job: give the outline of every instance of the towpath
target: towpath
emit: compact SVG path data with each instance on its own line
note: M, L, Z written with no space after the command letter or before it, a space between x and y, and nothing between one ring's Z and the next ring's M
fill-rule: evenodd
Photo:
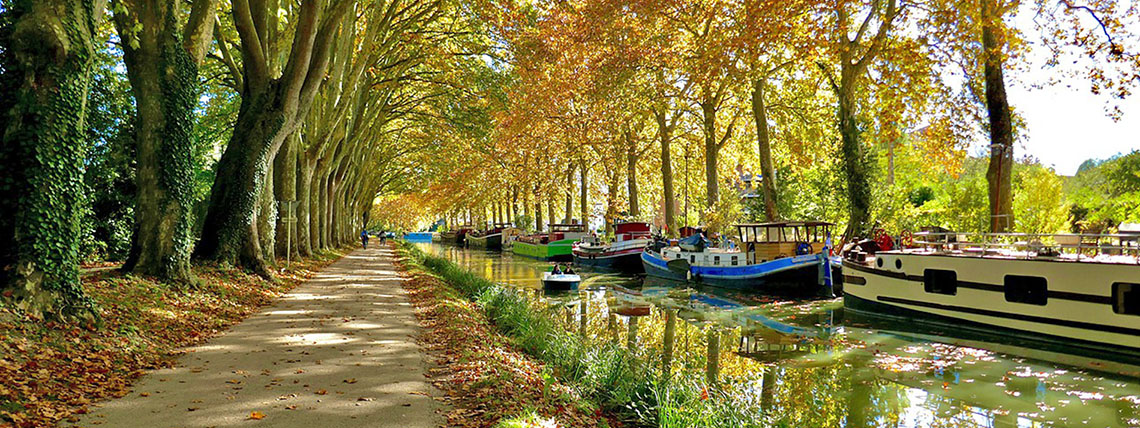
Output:
M207 343L187 349L174 368L153 371L137 381L130 395L98 405L75 425L87 427L219 427L242 426L311 427L436 427L442 422L436 411L440 405L429 396L435 392L424 375L428 364L413 338L419 330L393 261L394 251L386 247L354 251L267 308Z

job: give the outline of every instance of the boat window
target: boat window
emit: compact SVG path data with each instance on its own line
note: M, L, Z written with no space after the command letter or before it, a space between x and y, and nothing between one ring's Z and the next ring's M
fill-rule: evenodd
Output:
M690 263L695 263L695 255L691 255L693 256L690 256Z
M924 288L926 292L930 293L950 295L956 295L957 285L957 277L956 272L951 270L924 269Z
M1132 283L1124 283L1118 282L1113 284L1112 294L1113 300L1113 311L1118 314L1136 315L1140 315L1140 284Z
M1042 277L1011 275L1004 276L1004 288L1006 301L1011 302L1038 305L1045 305L1048 299L1047 284L1047 280Z
M738 260L737 256L732 256L731 260L731 264L734 266L738 265Z
M714 264L715 264L719 265L720 261L720 256L715 256L714 259Z

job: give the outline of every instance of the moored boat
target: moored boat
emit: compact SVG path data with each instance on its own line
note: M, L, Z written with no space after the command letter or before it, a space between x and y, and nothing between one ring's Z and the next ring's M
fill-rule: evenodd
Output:
M737 225L738 239L743 248L737 248L731 244L725 248L712 246L702 233L697 233L674 244L656 241L640 255L647 275L682 281L691 281L720 286L748 288L764 292L805 292L829 296L835 294L829 243L831 222L773 222L769 223Z
M568 261L572 259L572 245L586 235L586 226L582 224L552 224L548 226L551 232L519 237L512 246L512 253L520 255L545 260Z
M484 248L490 250L497 250L502 249L503 237L504 230L511 227L512 223L496 223L490 228L483 231L473 231L467 234L467 238L468 246L474 248Z
M580 275L572 273L558 273L544 272L543 275L542 281L544 289L553 290L567 290L576 289L582 281Z
M844 255L845 283L844 305L848 310L880 317L902 319L958 329L1000 334L1024 341L1084 348L1099 352L1119 352L1121 348L1140 349L1140 250L1133 235L1085 235L961 234L950 232L915 233L914 247L887 251L851 251Z
M647 245L652 242L650 224L641 222L628 222L615 224L615 238L613 242L605 243L592 236L585 237L582 241L575 244L572 250L575 263L579 264L631 273L639 273L644 271L641 261L641 254Z

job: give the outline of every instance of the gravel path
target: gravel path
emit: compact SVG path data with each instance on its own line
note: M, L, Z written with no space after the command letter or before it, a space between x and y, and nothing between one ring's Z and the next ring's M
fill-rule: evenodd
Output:
M428 364L413 338L419 330L392 260L395 252L386 247L352 252L281 299L208 343L188 349L175 368L153 371L138 381L130 395L101 404L75 425L123 427L215 427L244 426L313 427L434 427L443 422L436 410L441 406L429 396L436 393L424 376Z

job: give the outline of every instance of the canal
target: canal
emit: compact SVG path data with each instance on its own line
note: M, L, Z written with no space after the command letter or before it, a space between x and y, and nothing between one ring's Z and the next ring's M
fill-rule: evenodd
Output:
M563 325L590 340L618 341L671 376L707 379L729 392L735 406L755 406L796 427L1117 427L1140 426L1140 366L1107 361L1020 346L1002 338L968 337L951 330L937 331L904 322L888 322L844 313L842 299L813 299L765 296L743 290L727 290L596 272L580 272L585 280L577 292L544 293L539 278L552 265L504 252L465 249L439 244L419 244L424 251L446 258L486 278L525 290Z

